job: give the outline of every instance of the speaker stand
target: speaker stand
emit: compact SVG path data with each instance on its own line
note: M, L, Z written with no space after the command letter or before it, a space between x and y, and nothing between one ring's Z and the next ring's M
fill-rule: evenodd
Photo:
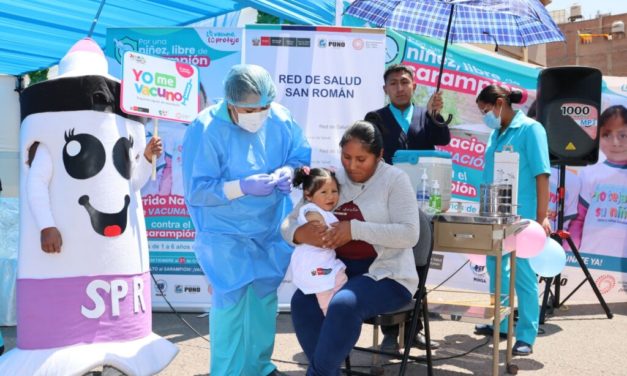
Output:
M539 320L540 324L544 324L547 310L561 307L586 281L590 284L598 300L605 312L608 319L612 319L613 315L593 279L578 250L568 232L563 230L564 220L565 180L566 165L558 165L559 172L557 194L558 199L557 208L557 230L550 236L561 244L566 240L570 246L570 250L576 258L581 269L585 276L585 278L564 300L560 301L561 276L559 273L556 277L544 278L545 286ZM548 299L551 294L553 298L549 305ZM554 284L554 293L551 292L551 285Z

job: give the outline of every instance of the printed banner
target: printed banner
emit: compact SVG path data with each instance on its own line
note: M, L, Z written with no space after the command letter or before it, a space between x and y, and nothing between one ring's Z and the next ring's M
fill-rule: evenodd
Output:
M476 213L486 145L490 130L484 125L475 102L477 94L486 86L494 83L523 91L523 102L517 107L526 113L536 96L537 78L541 68L491 54L471 46L449 45L442 80L443 96L445 104L443 113L455 115L451 127L452 139L449 145L440 149L448 151L453 155L453 201L450 210ZM582 247L580 252L596 283L607 301L626 301L627 295L627 160L606 161L606 154L603 138L619 141L622 133L610 134L603 131L603 124L598 124L601 128L601 150L598 163L591 166L567 169L566 177L565 230L571 231L576 243ZM443 42L420 36L396 33L388 30L388 64L401 63L412 66L416 69L418 87L415 97L416 103L424 105L435 89ZM485 267L470 263L462 267L468 258L461 254L435 252L428 283L438 285L461 267L460 271L446 283L449 287L488 291L488 276ZM627 105L627 77L605 77L602 98L602 109L618 104ZM562 274L562 294L566 297L585 277L573 253L567 251L567 266ZM552 169L549 217L555 220L557 199L557 169ZM597 302L596 298L590 286L586 283L570 300L584 302ZM570 227L579 212L583 224L579 231ZM591 128L597 124L584 117L580 117L582 125ZM586 210L582 212L580 202Z
M159 134L164 146L164 154L157 160L157 179L146 184L142 190L142 197L150 254L150 266L157 283L152 282L152 300L154 310L169 309L162 295L179 311L207 311L210 305L211 290L193 252L193 244L195 232L184 202L181 163L182 143L187 123L159 121ZM223 97L223 80L231 66L241 63L241 48L242 30L234 28L120 28L108 29L106 54L109 60L109 69L111 74L118 77L122 75L122 58L130 53L157 56L171 60L175 66L196 66L200 84L192 84L192 89L196 88L199 98L187 102L196 110L187 121L191 122L199 109L215 103ZM135 75L131 72L131 77L141 80L132 84L149 85L150 78L143 73ZM150 121L146 126L147 138L152 137L154 122ZM184 97L186 85L180 91ZM190 98L195 98L194 93L190 92Z
M383 106L383 81L385 45L385 35L382 29L328 27L248 25L246 29L245 62L261 65L271 72L277 85L277 101L290 109L297 123L301 125L312 148L312 167L340 166L339 160L340 156L339 141L345 129L355 121L364 118L366 113Z
M192 65L130 51L126 51L123 57L123 75L121 89L121 109L128 114L189 123L194 119L199 111L198 104L198 69Z

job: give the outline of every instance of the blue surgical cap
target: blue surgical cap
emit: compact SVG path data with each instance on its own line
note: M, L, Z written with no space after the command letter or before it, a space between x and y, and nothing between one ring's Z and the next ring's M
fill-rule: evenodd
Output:
M262 67L257 65L247 64L234 65L228 73L224 83L225 97L227 102L238 107L264 107L270 104L274 99L276 95L276 87L269 72ZM250 95L258 96L259 100L255 102L250 102Z

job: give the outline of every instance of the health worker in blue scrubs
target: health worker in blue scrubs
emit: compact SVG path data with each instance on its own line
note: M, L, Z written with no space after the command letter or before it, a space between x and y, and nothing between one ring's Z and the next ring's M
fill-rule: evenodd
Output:
M290 198L294 168L310 164L311 150L300 127L286 108L274 102L276 88L268 71L257 65L236 65L229 72L225 81L225 99L201 112L198 117L188 128L184 137L182 157L185 200L196 231L194 250L198 261L213 288L210 316L211 361L210 372L212 376L262 376L276 374L276 366L271 363L276 327L277 291L290 261L292 249L280 236L280 224L292 209Z
M518 199L518 214L521 218L534 220L541 224L548 236L552 232L548 216L550 164L546 131L540 123L526 116L522 111L513 109L511 104L522 102L522 92L512 91L497 85L489 85L482 90L475 101L483 116L484 123L492 130L486 150L483 177L483 184L493 183L495 153L503 151L505 146L512 147L513 151L519 154ZM527 259L516 258L515 288L518 299L518 320L515 331L516 341L512 350L513 355L523 356L532 354L535 340L537 336L539 320L538 280ZM502 270L501 291L509 291L509 256L503 259ZM475 334L491 335L492 326L480 325L475 328ZM488 257L487 262L488 272L491 277L495 275L495 257ZM507 332L508 319L501 323L500 330L502 334ZM494 293L495 287L494 278L490 278L490 290Z

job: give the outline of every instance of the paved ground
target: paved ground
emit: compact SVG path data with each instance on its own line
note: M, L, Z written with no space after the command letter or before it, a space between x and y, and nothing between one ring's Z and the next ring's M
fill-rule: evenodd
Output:
M623 376L627 374L627 303L609 304L615 317L609 321L598 304L574 305L555 312L542 327L546 333L538 338L533 355L526 358L515 358L514 363L519 365L519 375L549 375L553 376L606 375ZM486 341L484 337L473 335L473 324L435 319L431 321L432 337L441 343L441 348L433 353L435 357L440 358L459 355L475 347L481 347L467 355L435 362L435 375L447 376L464 375L489 375L491 371L491 347L487 345L481 346ZM175 314L154 313L154 331L178 345L181 351L168 368L161 372L159 376L195 376L208 375L209 352L207 338L208 329L207 318L192 314L182 314L184 318L205 337L200 337L185 326ZM304 375L307 361L294 336L289 313L281 313L278 317L278 330L273 358L279 370L290 376ZM367 371L371 355L355 354L351 357L353 365L362 366L360 370ZM15 344L15 327L2 327L8 350ZM371 343L372 328L365 324L360 340L360 345L367 346ZM426 374L426 367L414 363L409 366L407 375L417 375ZM398 365L391 364L384 367L385 375L394 375L398 373ZM504 359L505 342L501 342L501 358ZM422 355L422 351L413 349L411 354ZM500 374L504 374L503 366Z

